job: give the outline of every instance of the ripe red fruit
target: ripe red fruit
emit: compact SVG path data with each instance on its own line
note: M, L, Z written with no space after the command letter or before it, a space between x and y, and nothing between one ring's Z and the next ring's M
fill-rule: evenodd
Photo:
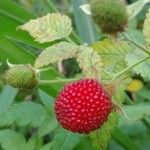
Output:
M111 99L109 98L107 94L104 90L99 82L95 80L91 79L83 79L78 81L77 81L67 85L64 88L59 94L56 100L55 104L55 108L56 114L58 121L64 128L74 132L82 133L86 133L87 134L92 131L102 126L103 124L107 119L109 114L110 114L112 107Z

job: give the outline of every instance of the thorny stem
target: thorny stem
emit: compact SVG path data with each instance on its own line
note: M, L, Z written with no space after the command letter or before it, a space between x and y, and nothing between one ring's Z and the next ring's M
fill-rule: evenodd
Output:
M77 78L75 79L65 79L51 80L39 80L38 83L42 85L43 84L52 84L59 83L70 82L78 80Z
M143 62L149 59L150 59L150 56L147 57L143 58L145 59L142 59L136 63L131 66L128 67L122 71L115 75L111 81L113 81L120 77L121 76L125 73L128 72L133 68Z
M139 48L143 51L149 55L150 55L150 51L149 51L143 46L132 39L125 33L122 33L122 34L125 38L127 40L133 44L137 47Z

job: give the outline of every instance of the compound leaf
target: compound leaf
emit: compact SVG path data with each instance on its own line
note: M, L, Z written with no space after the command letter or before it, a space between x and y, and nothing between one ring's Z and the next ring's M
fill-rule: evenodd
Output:
M118 42L110 40L111 39L105 39L107 40L100 41L92 45L93 49L96 50L101 57L103 65L104 70L109 74L113 74L118 72L125 68L126 64L124 60L125 60L125 57L128 52L131 51L131 47L129 46L127 42L122 41L118 41Z

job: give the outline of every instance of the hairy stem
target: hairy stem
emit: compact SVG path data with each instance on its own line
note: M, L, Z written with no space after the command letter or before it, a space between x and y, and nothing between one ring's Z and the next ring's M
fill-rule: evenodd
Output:
M149 55L150 55L150 51L149 51L143 46L137 42L131 39L126 33L122 33L122 34L125 38L125 39L133 44L137 47L141 49L141 50Z
M62 83L75 81L80 79L59 79L57 80L40 80L39 79L38 84L49 84Z
M146 57L142 59L136 63L131 66L128 67L115 75L111 81L114 81L115 80L124 74L128 72L133 68L143 62L149 59L150 59L150 56L149 56L147 57Z

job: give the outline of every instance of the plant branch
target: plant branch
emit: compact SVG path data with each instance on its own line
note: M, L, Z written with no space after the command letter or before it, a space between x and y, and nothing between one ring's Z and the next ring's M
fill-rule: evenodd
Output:
M65 79L51 80L40 80L39 79L38 84L42 85L43 84L49 84L62 83L75 81L80 79L75 78L77 79Z
M149 55L150 55L150 51L149 51L143 46L130 38L126 33L122 33L122 34L125 38L125 39L133 44L137 47L139 48L143 51Z
M38 73L43 72L53 69L52 67L46 67L48 68L36 69L37 74Z
M150 56L149 56L147 57L146 57L142 59L136 63L131 66L128 67L115 75L111 81L114 81L115 80L127 72L128 72L133 68L143 62L149 59L150 59Z

